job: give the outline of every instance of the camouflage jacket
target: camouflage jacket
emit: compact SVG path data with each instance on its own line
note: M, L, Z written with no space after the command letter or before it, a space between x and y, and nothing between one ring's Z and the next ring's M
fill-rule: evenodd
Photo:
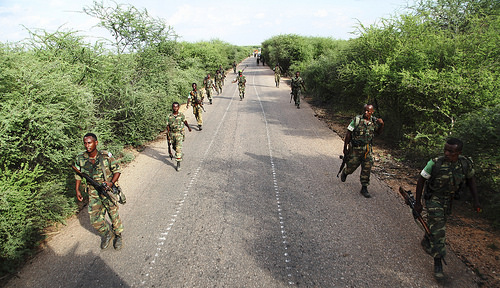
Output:
M421 171L421 176L428 180L428 188L432 194L440 198L446 198L460 190L466 183L466 179L472 178L475 174L472 161L468 158L460 155L458 161L452 162L444 161L444 156L432 159L427 163L426 167Z
M178 112L177 116L176 114L175 116L173 113L169 115L167 120L167 124L170 128L170 133L183 133L184 131L184 126L185 116L182 112Z
M107 181L111 181L112 177L115 173L121 173L121 169L118 162L111 153L103 150L104 151L98 151L98 153L94 163L90 161L89 155L86 151L78 155L75 160L74 165L76 167L83 173L87 174L95 180L100 183ZM106 176L102 173L101 158L103 162ZM75 174L75 179L78 180L83 180L79 175Z
M348 126L348 130L352 132L352 137L351 142L354 147L358 147L367 145L371 145L374 137L375 131L381 126L376 122L376 118L372 116L370 120L368 121L364 119L363 115L356 115Z

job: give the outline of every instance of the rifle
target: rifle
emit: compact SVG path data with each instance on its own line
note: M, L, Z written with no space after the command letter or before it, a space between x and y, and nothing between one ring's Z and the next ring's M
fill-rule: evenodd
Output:
M173 160L173 155L171 149L171 144L169 139L167 138L168 147L168 151L170 159Z
M399 191L405 201L405 205L406 203L411 208L414 219L420 223L424 230L426 236L430 239L432 239L432 236L430 230L428 226L424 220L421 214L416 211L415 208L416 201L412 194L410 190L405 190L401 187L399 187Z
M115 185L114 185L110 188L108 187L106 183L99 183L87 174L82 172L77 168L73 165L71 167L79 176L84 178L87 182L95 188L98 193L99 194L107 198L116 206L117 206L117 200L112 196L110 195L113 194L118 195L119 193L119 188Z
M293 92L291 92L290 94L291 96L289 104L290 103L291 103L292 100L294 95L293 96Z
M350 150L348 148L347 153L347 154L343 155L339 155L339 158L342 159L342 164L340 164L339 172L337 174L337 178L339 178L339 174L341 173L344 168L345 164L347 161L347 155L349 155Z

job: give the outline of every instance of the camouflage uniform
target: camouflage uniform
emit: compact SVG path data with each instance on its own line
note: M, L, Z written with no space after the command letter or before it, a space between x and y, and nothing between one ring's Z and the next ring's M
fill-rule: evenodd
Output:
M189 95L187 99L191 99L191 104L193 108L193 113L197 121L198 126L200 126L203 124L202 115L203 110L202 109L203 102L204 98L202 93L196 90L192 90Z
M103 236L112 230L115 235L120 235L124 229L118 213L118 206L114 204L106 197L99 194L92 185L87 185L85 188L89 196L89 201L88 210L92 226ZM78 168L81 172L87 174L99 183L102 183L111 179L113 174L122 172L117 160L113 157L111 153L104 151L98 151L95 163L91 163L88 153L84 152L77 156L75 160L74 166ZM111 229L105 218L106 211L111 221ZM102 159L107 177L106 178L102 171L101 160ZM83 180L79 175L75 174L75 179L78 180Z
M300 107L300 102L301 88L304 84L303 78L295 76L291 78L291 83L293 98L296 106Z
M465 157L460 155L458 162L450 162L444 161L444 156L430 160L422 171L421 176L428 180L425 200L427 215L427 222L433 239L430 242L430 253L434 258L446 256L445 241L445 228L447 217L451 212L451 202L458 191L466 184L466 179L474 177L474 171L471 160Z
M173 148L176 152L176 161L181 162L183 154L182 151L182 144L185 137L184 132L184 126L185 116L182 112L178 112L176 116L173 113L169 115L167 121L167 125L170 126L170 133L169 138Z
M279 66L275 66L277 67L273 68L274 72L275 80L276 87L279 87L280 79L281 75L281 71Z
M373 164L372 149L372 141L375 131L379 128L380 124L377 123L375 117L371 117L369 121L364 119L362 115L357 115L351 122L347 129L352 132L352 138L350 144L350 152L346 160L346 165L343 171L346 175L352 174L360 164L362 168L360 176L360 183L365 187L369 185L371 168Z
M207 79L204 81L205 87L205 89L208 100L212 103L212 88L214 85L214 83L212 79Z
M215 84L216 90L218 94L222 93L222 86L223 76L221 72L215 74Z
M239 75L236 80L237 80L238 84L239 94L241 101L244 98L245 92L246 79L244 75Z

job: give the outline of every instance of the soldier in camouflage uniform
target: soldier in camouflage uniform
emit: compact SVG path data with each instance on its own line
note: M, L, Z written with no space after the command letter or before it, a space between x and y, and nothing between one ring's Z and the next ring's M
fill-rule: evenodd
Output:
M197 124L200 131L202 130L202 126L203 122L202 118L203 106L203 102L204 98L202 93L197 90L197 84L192 82L192 86L193 90L189 93L188 100L186 106L187 107L189 107L190 102L191 102L193 109L193 113L197 121Z
M222 86L223 76L220 70L216 70L215 79L215 88L219 96L221 92L222 94Z
M301 89L304 89L305 92L305 85L303 80L300 76L300 72L297 71L295 75L295 77L292 77L291 82L291 86L293 98L298 109L300 109L300 101Z
M211 75L209 74L207 74L207 76L204 81L205 88L206 94L210 104L212 104L212 88L217 89L215 85L213 80L211 79Z
M362 186L360 193L367 198L371 197L367 189L369 184L371 168L373 164L372 149L372 140L375 133L379 134L383 131L384 123L382 119L373 117L374 107L371 105L366 104L364 107L364 113L353 118L353 119L348 127L344 143L344 147L343 151L346 163L346 167L342 170L341 181L345 183L347 175L351 174L361 165L360 181Z
M421 202L424 186L426 186L426 190L424 195L427 214L427 222L432 236L432 240L425 236L421 243L424 248L434 259L434 275L438 280L444 278L442 263L442 259L446 255L445 244L445 228L447 216L451 213L451 203L455 196L465 184L468 186L474 202L474 206L477 211L481 211L477 195L476 181L475 181L473 165L471 160L461 155L463 144L459 139L454 138L450 138L446 143L444 147L444 156L436 158L430 160L422 171L418 180L416 190L416 202L415 209L420 213L423 209Z
M101 246L102 250L108 248L111 241L114 237L113 247L117 250L122 249L122 238L123 226L118 213L118 206L112 202L106 197L99 194L93 186L89 185L85 187L89 197L89 201L88 210L92 226L102 235ZM109 152L97 150L97 136L92 133L87 133L83 138L83 140L86 151L76 157L74 165L83 173L87 174L99 183L105 183L110 188L117 182L121 172L118 162ZM83 200L80 188L82 179L79 175L75 174L76 184L76 196L79 202ZM111 228L105 218L107 212L111 222Z
M245 94L246 78L242 73L244 72L241 69L239 72L238 70L238 74L237 78L232 81L232 83L238 83L238 87L239 91L240 101L242 101L244 97Z
M186 126L190 132L192 131L185 118L185 115L181 112L179 112L179 103L175 101L172 105L173 114L172 112L168 117L167 122L167 137L168 143L172 145L173 148L176 152L176 159L177 163L176 170L180 172L180 163L182 160L183 153L182 152L182 147L183 141L185 137L184 130L184 126Z
M275 78L275 82L276 86L277 87L279 88L281 73L281 69L279 65L280 64L276 64L276 65L273 69Z

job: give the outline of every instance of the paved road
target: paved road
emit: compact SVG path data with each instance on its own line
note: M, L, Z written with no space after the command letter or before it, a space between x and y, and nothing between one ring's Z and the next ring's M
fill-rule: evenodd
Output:
M87 213L83 212L49 243L48 247L28 264L17 277L8 283L8 287L322 287L440 287L432 277L433 261L418 245L422 233L411 219L410 212L397 195L374 177L369 188L374 198L366 199L359 194L359 171L342 183L335 176L340 163L338 156L342 150L342 140L315 117L307 103L303 103L300 109L289 103L289 87L283 83L279 88L275 88L272 70L256 65L254 58L249 58L239 66L249 65L244 72L247 78L246 96L243 102L239 100L236 84L229 83L234 74L230 72L221 96L215 96L213 105L206 105L204 131L198 131L191 109L185 113L194 130L186 136L184 161L180 172L175 171L174 164L168 157L165 141L154 142L125 169L120 180L127 194L128 202L120 211L125 225L124 248L118 252L111 249L100 251L100 238L90 226ZM476 287L472 273L453 255L449 255L445 271L448 277L444 287Z

